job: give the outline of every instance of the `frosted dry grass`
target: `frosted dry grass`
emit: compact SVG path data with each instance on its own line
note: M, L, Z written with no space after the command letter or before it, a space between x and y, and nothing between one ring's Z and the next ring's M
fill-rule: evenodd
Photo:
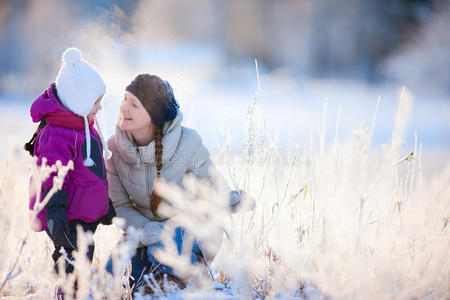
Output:
M187 191L167 190L178 216L176 224L195 229L196 238L209 240L212 231L202 229L224 227L222 248L214 261L208 262L211 272L193 269L184 261L174 256L170 245L158 254L169 263L173 262L188 274L194 274L192 283L184 292L168 288L158 291L162 295L188 299L236 298L321 299L444 299L449 297L450 268L449 261L450 164L442 167L441 172L429 178L422 176L421 145L416 137L416 149L402 149L402 136L412 103L412 96L404 89L400 95L399 106L391 145L371 145L371 135L376 124L376 112L369 126L362 125L352 136L342 139L338 136L339 116L336 122L336 136L332 144L328 145L324 129L327 121L325 104L323 120L317 134L312 132L309 144L303 147L297 146L281 154L274 139L267 134L262 112L258 108L258 94L248 109L247 137L241 154L231 153L229 145L230 135L224 130L225 144L218 147L214 159L218 168L227 178L231 187L244 189L257 199L255 211L227 216L221 205L223 198L213 202L205 189L194 180L186 182ZM2 167L0 194L0 231L2 243L2 255L0 259L0 285L10 270L11 274L0 294L2 296L13 295L19 298L49 299L62 279L52 274L51 243L44 233L29 233L28 208L28 182L31 160L21 151L17 149ZM121 244L115 247L121 229L111 226L101 227L94 237L97 243L93 271L85 261L79 264L78 273L83 275L79 295L99 299L108 293L111 299L126 295L121 276L113 278L101 269L112 250L118 263L116 268L125 267L127 259L126 250L132 248L133 244ZM134 299L147 299L151 297L136 294ZM156 286L151 278L145 277L147 284ZM201 217L189 218L195 212ZM222 291L216 292L213 287L220 287ZM213 285L211 276L217 281Z
M96 299L102 299L106 296L113 300L127 294L127 290L122 286L122 272L117 272L118 276L112 276L105 271L103 267L106 260L101 254L107 252L109 257L112 253L114 260L125 265L129 258L129 249L136 241L130 238L127 243L117 244L118 233L114 231L114 226L110 226L108 230L100 225L95 239L101 242L95 253L96 257L92 266L85 256L88 244L92 242L92 236L84 233L78 229L79 242L77 251L73 253L76 261L74 275L65 274L63 264L59 264L60 275L56 275L53 271L53 263L51 256L54 247L44 232L36 233L31 230L34 218L40 209L37 204L33 212L28 211L28 195L33 192L33 185L45 180L50 173L57 170L58 174L54 180L54 191L49 192L50 196L60 188L65 174L70 167L66 168L60 164L52 167L36 167L36 160L30 158L21 150L17 149L3 166L0 190L0 203L2 211L0 225L2 245L2 254L0 262L1 277L0 286L0 296L10 296L14 298L45 299L53 298L57 287L64 288L67 300L73 297L73 284L77 278L79 287L77 297L83 299L90 295ZM31 177L33 178L33 184L28 184ZM46 197L41 206L45 205ZM134 236L132 231L129 236Z
M264 123L254 124L248 132L261 133L247 139L263 143L249 142L251 151L244 152L242 157L231 157L229 153L222 153L221 161L229 161L221 166L223 171L229 170L236 184L258 197L255 215L238 215L232 218L229 229L238 248L250 250L254 259L247 271L257 288L273 297L280 296L290 297L311 295L341 299L412 299L440 299L449 297L450 268L448 256L450 252L448 219L450 211L450 164L444 166L439 174L432 178L422 178L421 145L416 143L416 149L402 149L402 136L412 105L412 95L403 88L399 97L399 107L393 132L392 144L383 146L380 159L376 151L370 151L371 136L376 119L375 115L370 129L363 125L348 139L342 142L336 139L333 145L326 147L324 132L326 116L326 103L324 109L324 119L315 143L311 142L309 150L292 149L286 157L281 157L275 146L264 133ZM234 249L230 246L227 253L224 247L222 254L228 253ZM320 291L318 295L311 287L315 287ZM221 256L216 260L220 266Z
M51 266L51 246L49 242L43 234L29 234L31 227L27 217L28 207L28 179L29 173L26 167L32 161L19 151L15 151L7 161L2 166L1 171L2 171L0 184L0 208L1 212L0 231L2 244L0 262L1 275L0 284L3 284L7 274L11 277L5 284L0 295L5 296L6 295L23 296L35 291L39 295L43 297L47 294L42 292L44 289L53 290L52 280L50 276L41 276L44 274L50 274ZM18 260L15 269L12 268L16 262ZM41 289L37 289L40 285Z

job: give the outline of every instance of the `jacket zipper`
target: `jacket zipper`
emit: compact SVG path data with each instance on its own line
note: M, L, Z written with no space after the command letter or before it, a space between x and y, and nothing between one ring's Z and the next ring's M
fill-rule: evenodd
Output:
M96 221L98 221L100 217L100 216L104 211L106 208L106 206L109 201L109 195L107 183L106 185L105 189L105 193L106 197L104 203L104 205L102 209L96 218L95 222ZM101 152L103 172L104 177L106 181L107 182L106 176L105 172L106 172L105 168L105 164L103 158L103 153L104 152ZM103 150L101 146L99 143L99 141L96 142L100 145L98 146Z
M146 192L148 196L149 194L149 189L150 191L149 184L149 174L148 170L149 166L148 164L144 163L145 172L146 188L147 189ZM140 168L141 164L141 154L138 146L137 149L137 156L138 154L136 166L139 168Z
M141 155L139 149L139 147L136 148L137 154L137 160L136 164L137 168L140 168L141 162Z
M149 172L150 164L147 164L145 167L146 181L147 194L149 197L150 193L150 189L149 176Z

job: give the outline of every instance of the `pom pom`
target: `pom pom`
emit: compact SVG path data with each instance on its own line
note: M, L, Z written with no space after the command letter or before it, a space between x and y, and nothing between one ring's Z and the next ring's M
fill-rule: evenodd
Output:
M95 165L95 162L89 157L84 161L83 165L87 167L90 167Z
M176 100L174 99L170 101L165 103L164 104L165 115L164 122L172 120L177 116L178 112L179 106Z
M81 61L82 57L81 52L79 49L75 48L68 48L63 54L63 61L67 64L71 64L75 65L79 63Z
M106 159L110 159L112 156L112 152L107 149L106 148L104 156Z

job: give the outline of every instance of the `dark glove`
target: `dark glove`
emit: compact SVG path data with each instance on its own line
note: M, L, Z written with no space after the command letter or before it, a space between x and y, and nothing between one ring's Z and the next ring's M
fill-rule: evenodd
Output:
M109 201L109 207L108 211L106 215L100 218L100 223L104 225L111 225L112 223L112 219L116 216L116 212L115 210L112 202L110 198Z
M232 212L235 212L240 203L241 199L241 195L243 192L243 190L231 190L229 193L229 202L230 208Z
M67 248L76 249L76 231L70 229L68 218L64 207L58 207L56 208L52 208L47 210L47 220L49 235L56 247L62 246Z
M53 195L49 202L45 206L47 212L46 221L47 219L48 231L49 235L56 247L62 246L69 248L76 249L76 231L71 229L69 225L68 215L67 217L66 209L68 201L68 196L67 192L63 188ZM48 190L43 193L43 198L45 197L49 190Z
M234 213L244 211L250 211L254 209L256 204L256 202L254 198L243 190L232 190L229 194L229 201L231 212Z

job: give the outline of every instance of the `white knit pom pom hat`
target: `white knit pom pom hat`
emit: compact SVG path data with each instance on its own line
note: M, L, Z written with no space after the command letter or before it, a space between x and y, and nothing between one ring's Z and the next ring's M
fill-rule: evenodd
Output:
M91 141L88 121L87 117L95 103L100 96L105 94L106 86L98 70L82 58L81 50L75 48L67 48L62 56L62 60L63 64L59 71L56 81L56 86L59 97L64 106L74 113L84 118L86 137L87 156L84 161L84 165L89 167L95 164L91 157ZM106 146L99 124L96 119L96 124L105 153L106 158L109 158L111 155Z

